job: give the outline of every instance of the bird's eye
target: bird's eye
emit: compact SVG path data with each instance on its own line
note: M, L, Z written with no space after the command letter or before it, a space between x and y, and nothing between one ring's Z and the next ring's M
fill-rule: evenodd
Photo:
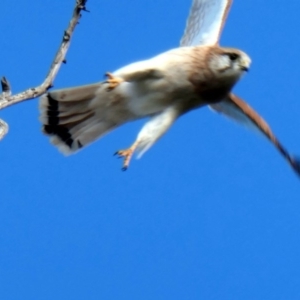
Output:
M238 54L234 53L230 53L228 54L229 58L233 61L235 60L240 56Z

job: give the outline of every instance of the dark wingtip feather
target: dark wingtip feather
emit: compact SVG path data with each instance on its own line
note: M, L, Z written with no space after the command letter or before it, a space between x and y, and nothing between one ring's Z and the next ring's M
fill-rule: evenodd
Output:
M293 156L291 159L291 165L292 167L299 177L300 177L300 157L298 156Z

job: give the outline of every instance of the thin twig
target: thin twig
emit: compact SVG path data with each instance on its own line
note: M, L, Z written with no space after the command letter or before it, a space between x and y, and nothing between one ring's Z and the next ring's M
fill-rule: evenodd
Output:
M54 80L61 66L61 64L66 62L65 56L66 56L74 30L81 16L81 11L88 11L85 7L87 0L76 0L75 9L74 7L73 15L69 23L69 25L63 36L62 42L52 63L49 71L43 83L36 87L28 89L15 95L11 95L11 87L9 83L5 77L1 78L2 93L0 93L0 110L14 104L27 100L29 100L40 96L53 86ZM6 123L0 119L0 140L7 133L8 127Z

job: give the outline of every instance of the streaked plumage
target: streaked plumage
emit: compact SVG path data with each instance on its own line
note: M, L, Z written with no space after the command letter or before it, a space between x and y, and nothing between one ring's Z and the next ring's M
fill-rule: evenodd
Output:
M44 132L51 137L51 142L59 148L64 154L70 154L85 146L117 127L127 122L146 117L150 118L138 135L137 139L128 150L120 150L117 154L124 157L124 170L128 167L133 152L137 151L141 155L151 147L168 129L176 120L180 116L191 110L206 105L217 111L261 132L266 135L285 157L294 169L299 173L299 167L297 163L281 145L272 133L266 122L251 108L230 91L250 65L250 58L243 52L237 49L223 48L218 45L219 38L232 2L231 0L194 0L184 34L181 40L180 47L161 54L151 59L134 63L120 69L111 74L107 73L108 81L82 86L52 91L44 95L40 100L41 118Z

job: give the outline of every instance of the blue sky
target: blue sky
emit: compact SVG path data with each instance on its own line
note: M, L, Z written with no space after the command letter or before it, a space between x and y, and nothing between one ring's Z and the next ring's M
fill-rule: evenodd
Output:
M0 116L10 124L10 132L0 145L0 298L4 300L31 299L144 299L223 299L290 299L300 299L300 180L267 140L213 113L206 108L185 115L171 129L141 160L133 160L128 172L120 172L121 161L111 155L117 150L129 146L135 138L144 121L127 124L75 155L67 158L60 154L41 133L38 118L38 100L25 102L0 112ZM251 70L233 89L262 114L285 146L292 152L300 155L300 93L299 89L300 71L299 0L275 1L247 0L235 0L221 40L222 45L240 48L248 53L253 61ZM105 72L114 70L131 62L147 58L177 46L183 31L191 1L178 0L170 1L89 1L88 6L92 13L85 14L76 30L67 59L55 81L56 88L85 84L102 80ZM74 5L74 0L57 1L43 0L30 5L26 1L2 0L0 21L1 35L0 45L1 51L0 73L10 79L14 93L41 83L56 51Z

